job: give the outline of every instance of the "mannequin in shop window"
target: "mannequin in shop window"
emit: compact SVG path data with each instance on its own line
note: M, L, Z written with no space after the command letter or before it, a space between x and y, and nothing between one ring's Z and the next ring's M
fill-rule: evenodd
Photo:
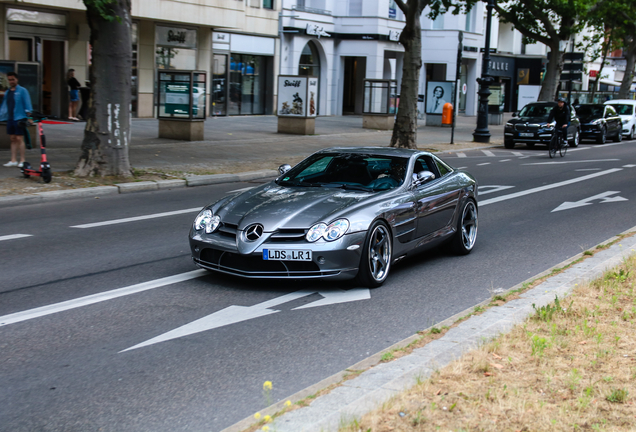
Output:
M80 121L76 116L79 103L79 89L81 85L74 75L74 69L69 69L67 76L67 83L70 88L69 107L69 111L68 116L69 120L76 121Z

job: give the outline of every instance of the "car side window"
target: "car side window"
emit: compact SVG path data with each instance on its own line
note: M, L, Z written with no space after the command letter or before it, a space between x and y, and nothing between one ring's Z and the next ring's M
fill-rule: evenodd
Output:
M442 177L446 175L452 171L452 169L442 161L439 159L435 158L435 161L441 178Z
M434 173L436 172L430 167L428 162L427 161L424 157L421 157L416 160L414 168L414 174L416 174L422 171L430 171Z

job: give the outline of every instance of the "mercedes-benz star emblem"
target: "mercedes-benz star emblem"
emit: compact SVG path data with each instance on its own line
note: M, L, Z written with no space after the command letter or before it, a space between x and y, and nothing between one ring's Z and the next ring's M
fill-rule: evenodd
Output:
M248 241L255 241L259 239L262 235L264 231L264 227L260 224L255 224L248 226L245 230L245 236Z

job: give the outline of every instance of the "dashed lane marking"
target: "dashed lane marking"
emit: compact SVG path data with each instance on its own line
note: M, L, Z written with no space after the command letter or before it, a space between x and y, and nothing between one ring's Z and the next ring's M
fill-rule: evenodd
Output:
M520 156L525 156L525 154L521 152L511 152L513 156L517 156L522 157Z
M0 241L10 240L15 239L30 237L33 235L25 234L12 234L14 235L10 235L0 236Z
M512 160L510 159L504 159L502 160L498 161L500 162L506 162Z
M468 156L465 153L461 152L456 154L458 155L457 156L460 158L465 158Z
M492 151L486 150L482 150L482 151L485 155L490 157L494 157L496 156Z
M130 222L145 220L176 215L201 211L202 207L197 207L195 208L185 209L176 211L159 213L134 217L118 219L114 220L92 223L80 225L71 226L71 228L90 228L111 225Z
M490 164L490 162L485 163L477 164L477 166L491 165Z

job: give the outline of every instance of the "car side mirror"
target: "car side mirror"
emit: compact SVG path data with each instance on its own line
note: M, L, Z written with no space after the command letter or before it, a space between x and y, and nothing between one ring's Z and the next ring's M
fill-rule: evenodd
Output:
M413 183L412 183L414 187L418 187L431 180L435 179L436 177L434 173L425 170L413 175Z
M518 117L518 112L513 112L512 115L512 117Z
M283 164L278 167L279 174L282 175L286 173L292 169L291 165L287 164Z

